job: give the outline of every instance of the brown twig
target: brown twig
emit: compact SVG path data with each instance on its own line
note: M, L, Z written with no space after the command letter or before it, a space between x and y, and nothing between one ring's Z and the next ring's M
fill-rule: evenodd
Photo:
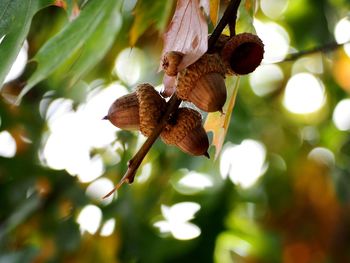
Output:
M349 42L338 44L340 43L333 42L320 46L312 48L307 50L303 50L298 52L289 54L284 60L276 62L277 63L288 62L293 61L301 57L312 54L320 52L327 52L335 50L341 47L346 44L350 43L350 41L347 41Z
M174 113L179 106L181 101L174 93L170 99L167 103L167 109L162 117L158 126L154 130L151 135L145 142L132 159L129 161L127 170L123 177L117 185L107 194L102 198L106 198L113 194L122 184L127 183L132 183L138 169L144 158L156 140L159 136L170 117L172 113ZM232 0L225 10L224 14L208 40L208 52L214 48L215 44L226 25L232 21L232 17L236 18L237 11L241 0Z
M226 26L228 24L230 24L230 33L232 37L235 33L235 30L231 29L231 27L235 27L238 8L240 4L241 0L231 0L219 22L215 28L208 41L208 52L209 52L214 48L215 44L223 30Z

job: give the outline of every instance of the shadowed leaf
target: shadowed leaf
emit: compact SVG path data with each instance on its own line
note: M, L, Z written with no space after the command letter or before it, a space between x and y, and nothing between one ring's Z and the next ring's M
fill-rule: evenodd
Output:
M253 22L255 10L256 2L255 0L244 0L240 6L239 9L239 15L238 19L236 23L236 32L239 33L246 32L255 33Z
M38 62L38 66L34 74L29 79L27 84L22 91L19 97L19 100L33 87L39 82L44 79L67 60L86 43L95 32L101 24L103 20L110 11L117 3L117 2L106 0L99 1L89 1L85 8L81 11L79 16L74 20L68 24L55 36L45 43L45 44L38 52L32 60Z
M209 113L205 122L204 127L207 132L213 132L213 139L211 144L215 147L215 155L214 159L216 159L221 151L225 138L230 122L232 112L234 107L239 85L239 77L229 77L226 81L226 85L231 92L225 105L223 109L224 114L217 112Z
M163 1L143 0L139 0L133 12L135 16L135 20L134 21L130 33L130 45L133 46L135 45L139 37L154 23L156 27L160 32L163 32L165 28L169 18L170 12L174 1Z

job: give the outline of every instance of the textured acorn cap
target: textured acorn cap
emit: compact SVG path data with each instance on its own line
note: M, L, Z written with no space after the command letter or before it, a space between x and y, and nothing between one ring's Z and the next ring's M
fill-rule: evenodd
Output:
M164 128L161 134L161 138L166 144L178 146L181 150L191 155L203 155L208 156L207 152L209 145L208 137L202 125L201 121L202 119L200 113L192 109L188 108L179 108L175 113L173 117L169 122Z
M230 36L223 34L221 34L215 43L214 47L210 53L218 53L220 54L223 48L228 41L229 41L230 37ZM210 34L209 37L211 36Z
M184 55L183 53L176 51L170 51L165 53L162 59L162 67L165 72L168 76L176 76L178 72L178 66L181 62Z
M191 65L178 73L176 85L176 95L183 100L190 101L203 111L211 112L221 110L226 100L226 87L224 82L225 72L225 67L218 54L204 54L201 58Z
M150 136L154 128L158 125L158 121L162 115L166 107L166 102L150 84L139 84L134 92L123 96L115 100L113 104L109 107L108 115L103 118L109 120L114 125L125 130L140 130L144 136Z
M221 55L226 66L228 74L237 74L242 75L250 73L254 71L260 64L263 58L264 50L264 45L261 40L258 36L250 33L243 33L234 36L227 42L222 50Z
M160 118L165 110L166 106L166 102L165 101L154 88L154 87L149 84L139 84L136 89L136 94L138 99L139 105L139 113L140 129L141 133L147 137L149 137L154 129L158 124Z

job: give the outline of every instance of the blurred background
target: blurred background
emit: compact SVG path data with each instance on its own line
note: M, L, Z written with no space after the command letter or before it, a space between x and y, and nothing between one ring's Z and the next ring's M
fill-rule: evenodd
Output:
M0 262L214 262L218 263L241 262L350 262L350 43L335 48L325 45L333 42L341 44L350 41L350 2L346 0L272 0L242 1L237 28L238 32L255 31L265 43L265 56L262 64L254 73L240 78L239 89L223 149L217 160L188 156L176 148L157 141L144 160L132 185L124 185L108 199L101 199L125 173L128 162L146 139L139 133L123 131L102 120L114 99L133 91L137 84L148 82L161 91L163 74L157 72L163 44L162 36L174 12L176 1L144 0L104 1L97 7L87 2L86 12L91 12L87 19L102 12L110 20L101 22L80 49L67 56L76 47L70 38L50 54L61 57L62 63L51 72L42 73L43 77L24 97L20 105L15 105L19 92L39 67L31 60L46 43L84 12L86 1L67 1L39 10L34 16L26 40L5 80L0 101ZM311 49L322 46L322 51L285 61L289 54ZM56 62L53 56L41 60L44 66ZM85 29L67 36L83 36L89 29ZM219 19L228 3L222 0L219 15ZM235 77L227 80L232 90ZM215 26L208 20L210 33ZM215 149L211 146L209 153L214 157Z

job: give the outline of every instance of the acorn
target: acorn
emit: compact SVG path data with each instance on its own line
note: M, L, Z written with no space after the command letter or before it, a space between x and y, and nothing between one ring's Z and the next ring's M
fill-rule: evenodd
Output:
M219 55L217 54L204 54L201 58L191 65L179 72L177 76L176 87L176 93L179 98L186 101L190 101L200 109L207 112L222 111L222 108L225 103L227 94L224 78L226 69Z
M201 115L198 111L188 108L183 107L177 110L169 121L164 128L161 134L161 138L166 144L178 146L182 151L191 155L199 156L203 155L209 158L207 151L209 146L209 143L207 135L202 125L202 120Z
M183 53L176 51L170 51L165 53L162 59L162 67L165 72L168 76L176 76L178 72L178 66L181 62L184 55Z
M260 38L256 35L249 33L242 33L232 37L224 46L221 52L221 56L226 66L227 70L227 74L234 74L243 75L248 74L254 71L260 64L263 58L264 52L264 45Z
M159 120L166 108L166 102L150 84L139 84L134 92L123 96L114 101L114 103L109 107L108 115L103 118L108 120L117 127L126 130L140 130L143 135L147 137L151 135L153 130L158 124Z

